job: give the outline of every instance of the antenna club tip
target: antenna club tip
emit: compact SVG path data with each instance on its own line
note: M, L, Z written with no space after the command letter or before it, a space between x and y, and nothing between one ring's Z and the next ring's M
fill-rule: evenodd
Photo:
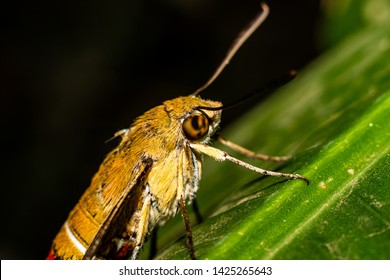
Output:
M265 2L261 2L260 4L262 9L264 9L262 10L268 12L269 11L269 7Z

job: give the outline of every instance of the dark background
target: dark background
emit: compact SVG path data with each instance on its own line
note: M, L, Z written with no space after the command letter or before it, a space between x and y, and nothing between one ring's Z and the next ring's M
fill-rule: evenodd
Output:
M1 30L0 92L1 146L2 223L0 241L0 259L42 259L46 257L52 240L72 208L88 185L104 156L115 145L115 141L105 143L116 131L129 126L134 117L168 99L191 93L206 81L221 61L232 41L260 10L259 1L198 0L152 1L133 0L129 1L67 1L63 3L52 1L14 1L0 10ZM321 49L316 45L320 10L319 1L308 0L294 1L268 0L272 12L265 23L243 47L220 77L202 96L228 103L258 88L266 82L285 75L291 68L300 69L318 55ZM259 95L256 99L224 113L223 127L264 97Z

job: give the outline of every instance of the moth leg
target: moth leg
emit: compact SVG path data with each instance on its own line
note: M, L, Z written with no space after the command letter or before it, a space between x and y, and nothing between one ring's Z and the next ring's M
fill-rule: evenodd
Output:
M186 176L183 175L186 174L186 169L188 166L188 159L185 152L181 152L179 156L179 162L178 167L179 169L177 173L177 191L176 198L178 201L181 209L182 215L185 225L185 229L187 236L187 245L189 253L191 259L196 259L195 254L195 248L194 250L192 231L190 222L185 203L186 191L186 186L188 186Z
M193 240L192 230L188 215L185 204L185 200L184 200L183 196L181 196L179 202L181 208L182 214L184 220L186 233L187 233L187 243L189 250L190 257L193 261L194 260L196 259L194 247Z
M221 136L219 134L217 140L224 145L237 152L241 154L250 158L252 158L266 161L279 162L285 161L291 158L290 156L271 156L263 154L256 153L238 145L232 142L227 140Z
M297 174L292 174L276 172L263 169L254 166L231 156L227 153L218 149L204 144L196 143L190 143L190 147L201 153L205 154L219 161L229 160L230 161L243 167L258 173L268 176L273 176L292 179L299 179L309 183L309 180L301 175Z

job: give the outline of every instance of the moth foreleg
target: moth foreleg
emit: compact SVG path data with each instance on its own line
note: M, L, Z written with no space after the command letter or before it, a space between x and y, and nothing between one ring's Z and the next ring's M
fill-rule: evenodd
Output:
M257 167L245 162L231 156L227 153L218 149L204 144L196 143L190 143L190 147L201 153L205 154L219 161L228 160L236 164L258 173L268 176L273 176L286 178L293 179L299 179L309 183L309 180L303 176L298 174L292 174L276 172L263 169Z

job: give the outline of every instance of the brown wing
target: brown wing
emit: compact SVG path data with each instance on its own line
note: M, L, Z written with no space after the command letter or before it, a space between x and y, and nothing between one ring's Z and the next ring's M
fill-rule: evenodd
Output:
M131 217L135 211L144 192L145 186L145 181L149 172L150 172L153 162L152 158L148 158L143 161L140 168L138 177L133 181L134 183L128 185L118 201L106 219L102 224L100 228L86 252L83 259L106 258L109 251L111 251L113 244L112 240L115 238L120 238L125 231L128 223Z

